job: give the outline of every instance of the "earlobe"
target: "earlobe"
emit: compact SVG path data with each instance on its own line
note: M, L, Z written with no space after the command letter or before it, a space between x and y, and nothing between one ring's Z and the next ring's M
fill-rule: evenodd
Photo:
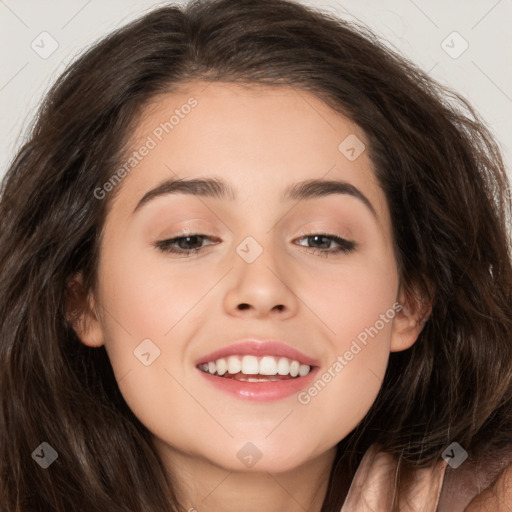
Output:
M406 294L402 287L398 299L402 309L397 312L393 321L391 344L391 351L396 352L406 350L412 346L416 341L424 326L431 312L431 302L427 301L427 298L416 289L412 293Z
M77 334L83 344L92 348L101 347L104 343L103 330L97 310L97 306L94 297L86 292L83 281L83 274L80 272L71 277L67 282L66 299L66 318Z

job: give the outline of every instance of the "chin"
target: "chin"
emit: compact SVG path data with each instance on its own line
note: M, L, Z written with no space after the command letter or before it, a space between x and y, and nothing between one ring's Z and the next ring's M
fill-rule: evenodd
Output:
M228 453L232 453L233 457L228 457L225 449L219 458L214 456L211 460L214 464L232 472L253 473L282 473L293 470L307 462L307 458L304 453L303 447L301 447L301 457L298 453L296 445L292 446L287 449L281 445L279 450L261 446L258 447L258 443L244 442L232 450L230 449Z

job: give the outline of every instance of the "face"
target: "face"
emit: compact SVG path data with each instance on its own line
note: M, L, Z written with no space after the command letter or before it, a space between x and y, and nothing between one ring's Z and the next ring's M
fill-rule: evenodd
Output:
M401 300L389 210L373 172L364 132L313 96L293 89L195 82L178 92L160 97L145 110L129 145L140 157L119 184L103 229L96 295L92 299L98 315L92 317L90 329L79 333L85 345L106 347L120 389L129 407L152 434L157 448L167 456L186 454L232 471L287 471L327 453L364 418L380 390L390 351L407 349L418 336L405 309L399 312L396 303ZM262 356L271 367L287 354L311 372L300 377L283 376L279 382L246 382L205 374L197 364L218 358L208 355L244 340L252 340L260 372ZM167 180L216 180L225 184L226 194L206 194L207 187L172 190ZM337 187L297 189L298 182L323 179L339 183ZM245 355L243 345L223 355ZM256 351L268 339L278 343ZM261 457L252 467L246 456Z

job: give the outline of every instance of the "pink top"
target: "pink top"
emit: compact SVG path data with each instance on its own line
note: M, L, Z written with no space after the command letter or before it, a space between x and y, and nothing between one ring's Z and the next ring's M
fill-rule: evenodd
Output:
M473 465L461 465L458 469L447 468L448 464L442 459L433 467L415 470L406 477L412 479L409 494L399 496L398 503L400 512L460 512L477 510L496 511L512 510L512 448L501 452L499 456L492 455L486 460ZM390 512L398 460L387 453L379 452L376 445L372 445L365 454L355 474L346 499L340 512ZM485 508L480 507L485 500Z
M397 460L387 453L377 451L376 446L372 445L365 454L356 472L344 504L340 512L390 512L393 499L393 487L397 466ZM399 510L405 512L436 512L440 497L447 463L443 459L433 468L417 469L412 476L414 483L409 496L399 496Z

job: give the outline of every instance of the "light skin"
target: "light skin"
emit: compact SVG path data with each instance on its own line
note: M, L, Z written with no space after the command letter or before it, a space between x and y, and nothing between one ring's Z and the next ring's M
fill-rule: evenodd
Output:
M337 148L347 136L354 134L369 147L364 133L313 95L287 87L278 88L197 82L185 84L180 91L159 97L146 109L135 130L130 146L135 152L153 131L192 96L199 104L172 129L122 181L103 228L96 293L90 296L88 312L74 324L83 343L93 348L105 345L123 396L135 415L152 433L154 444L175 481L182 504L200 512L245 510L285 512L320 511L337 445L367 414L380 389L390 352L409 349L419 336L423 311L402 293L392 239L391 220L384 193L378 185L366 150L352 162ZM195 368L194 360L249 335L279 339L318 360L323 374L365 329L375 324L397 301L404 305L324 389L305 406L294 395L277 401L257 402L238 399L209 386ZM176 194L160 195L135 208L146 192L171 178L202 178L214 176L227 182L237 194L235 199ZM291 184L312 179L341 180L357 188L369 200L374 212L359 198L348 194L335 194L298 201L279 198ZM154 245L160 241L188 235L205 235L189 244L203 249L191 255L166 253ZM161 355L146 367L132 353L145 338L158 346ZM235 249L250 235L264 251L249 265ZM245 467L236 454L249 441L263 454L254 467ZM322 232L355 242L354 251L333 253L338 244L330 239L313 237ZM187 248L184 241L173 246Z

